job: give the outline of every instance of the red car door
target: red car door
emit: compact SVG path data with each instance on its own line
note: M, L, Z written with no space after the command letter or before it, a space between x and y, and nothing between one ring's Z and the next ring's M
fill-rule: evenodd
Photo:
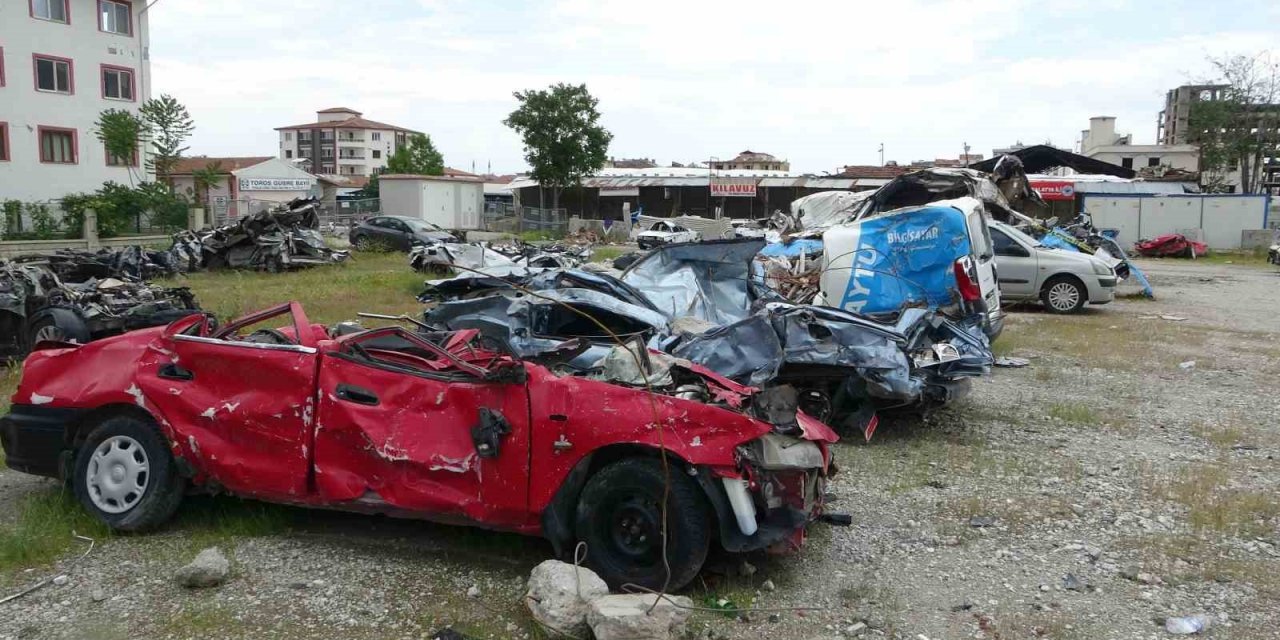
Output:
M295 302L240 319L211 334L200 317L175 322L160 338L156 363L140 370L138 380L142 392L172 430L178 452L208 478L236 494L280 501L306 501L317 355L315 334L300 306ZM284 329L249 330L254 325L273 326L288 324Z
M402 328L389 327L346 336L321 347L318 414L315 432L315 479L320 498L327 502L365 502L369 508L407 510L436 520L478 523L507 529L530 530L537 522L528 512L529 412L522 362L480 350L454 334L455 340L440 346Z

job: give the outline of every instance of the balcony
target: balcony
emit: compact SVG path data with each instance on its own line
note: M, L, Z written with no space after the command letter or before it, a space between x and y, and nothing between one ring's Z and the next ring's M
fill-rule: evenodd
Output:
M366 138L362 136L339 136L337 140L340 145L349 144L364 145L366 142Z

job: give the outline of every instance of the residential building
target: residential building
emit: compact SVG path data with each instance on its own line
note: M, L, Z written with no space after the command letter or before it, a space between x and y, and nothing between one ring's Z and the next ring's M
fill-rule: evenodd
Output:
M108 181L126 184L146 178L145 148L131 158L110 157L93 132L101 111L120 108L137 114L141 103L151 96L146 3L126 0L4 0L0 5L0 200L49 201L73 193L95 191Z
M288 161L299 161L311 172L320 175L368 176L384 171L389 157L399 148L406 144L409 136L421 132L364 118L361 112L343 107L317 110L315 122L275 128L279 135L279 158Z
M655 160L647 158L611 158L604 165L605 168L622 168L635 169L656 168L658 165Z
M1197 146L1188 144L1132 144L1132 134L1116 134L1116 118L1109 116L1091 117L1089 129L1083 130L1081 140L1081 155L1135 170L1145 167L1164 167L1192 172L1199 172L1199 155Z
M771 154L747 150L742 152L732 159L723 161L716 159L712 159L709 164L712 170L716 171L735 170L762 171L781 171L788 172L791 164L785 160L780 160Z
M911 163L911 167L919 169L924 168L962 168L985 159L982 153L966 153L957 158L937 158L933 160L918 160Z
M1197 102L1219 100L1229 85L1213 84L1204 85L1185 85L1169 90L1166 95L1165 107L1158 113L1157 130L1157 142L1167 145L1187 144L1190 113L1193 105Z

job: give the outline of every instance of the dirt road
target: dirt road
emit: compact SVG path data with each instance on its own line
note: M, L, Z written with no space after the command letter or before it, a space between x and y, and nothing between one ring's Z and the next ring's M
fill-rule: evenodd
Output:
M1280 325L1280 273L1262 266L1144 261L1159 297L1157 301L1126 299L1065 319L1029 307L1014 313L996 351L1032 359L1025 369L998 369L964 402L927 416L888 417L871 445L851 441L838 445L837 509L854 515L854 527L816 529L806 549L797 557L718 561L688 593L697 601L764 608L817 607L808 611L754 611L744 617L696 613L690 638L1165 638L1164 617L1203 614L1212 622L1211 638L1280 638ZM412 522L255 506L230 499L191 499L174 526L159 534L106 539L81 563L72 567L73 547L56 563L0 575L6 594L58 570L70 578L0 607L0 638L170 638L266 637L422 638L447 623L478 638L543 637L520 606L524 578L533 565L550 555L549 545L529 538ZM173 572L200 549L217 544L233 559L233 578L222 588L192 593L173 584ZM0 472L0 523L15 523L24 503L56 492L51 483Z

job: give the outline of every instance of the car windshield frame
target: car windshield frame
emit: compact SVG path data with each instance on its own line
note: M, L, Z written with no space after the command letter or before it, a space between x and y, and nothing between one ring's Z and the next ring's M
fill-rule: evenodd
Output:
M443 232L444 230L438 226L424 220L413 218L404 218L400 220L407 225L411 231L418 233L427 232Z
M1037 249L1049 248L1038 240L1032 237L1011 225L1006 224L992 225L997 230L1020 242Z

